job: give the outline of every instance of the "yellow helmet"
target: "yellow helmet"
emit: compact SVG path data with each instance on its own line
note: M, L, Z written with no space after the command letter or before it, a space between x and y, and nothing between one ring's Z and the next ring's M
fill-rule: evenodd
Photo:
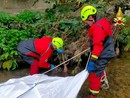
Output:
M61 49L63 46L63 40L62 39L58 37L54 37L52 40L52 44L56 46L57 49Z
M89 15L93 15L96 14L97 11L96 8L90 5L86 6L81 10L81 17L82 21L86 20L87 19Z

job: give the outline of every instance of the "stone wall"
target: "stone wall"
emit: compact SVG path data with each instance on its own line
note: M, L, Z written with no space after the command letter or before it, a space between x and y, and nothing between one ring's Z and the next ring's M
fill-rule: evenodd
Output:
M50 6L50 4L46 3L42 0L38 0L40 1L38 2L33 6L32 7L33 3L31 0L0 0L0 11L4 11L9 12L15 14L16 14L22 11L23 10L27 9L32 10L41 10L41 11L46 9L47 8L51 7Z

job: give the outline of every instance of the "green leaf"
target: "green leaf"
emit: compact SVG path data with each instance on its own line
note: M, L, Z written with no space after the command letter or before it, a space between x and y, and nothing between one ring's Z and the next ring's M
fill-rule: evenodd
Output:
M16 60L13 60L12 65L12 70L16 70L14 69L18 68L18 64L17 64Z

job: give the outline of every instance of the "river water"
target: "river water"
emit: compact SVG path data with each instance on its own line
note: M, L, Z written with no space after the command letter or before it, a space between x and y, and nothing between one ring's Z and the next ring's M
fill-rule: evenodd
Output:
M101 90L99 96L99 98L130 98L130 52L125 52L123 56L119 58L115 58L110 61L107 68L106 67L106 71L110 87L108 90ZM1 83L6 81L11 78L19 78L25 76L29 74L29 67L24 67L26 68L20 68L14 71L1 70L0 73L0 81ZM79 96L76 98L82 98L83 95L86 94L86 93L88 89L88 82L86 81L83 85L79 93ZM27 65L23 63L22 66L27 66ZM67 69L71 71L72 71L72 67L71 69ZM59 74L54 74L57 75Z

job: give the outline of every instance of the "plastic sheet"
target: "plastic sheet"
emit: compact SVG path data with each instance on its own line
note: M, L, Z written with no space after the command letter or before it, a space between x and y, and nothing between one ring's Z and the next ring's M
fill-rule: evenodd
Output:
M28 76L20 78L15 79L11 79L6 82L0 84L0 98L33 98L76 98L80 90L80 89L84 82L87 78L89 74L86 70L83 70L83 71L74 76L63 77L53 76L49 76L42 74L37 74L30 76Z

